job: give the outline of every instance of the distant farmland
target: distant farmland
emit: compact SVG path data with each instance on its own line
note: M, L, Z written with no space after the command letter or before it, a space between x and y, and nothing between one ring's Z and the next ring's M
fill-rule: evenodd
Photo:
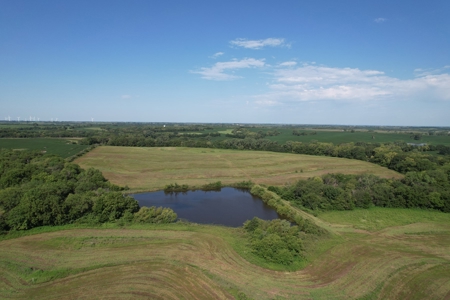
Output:
M261 184L276 185L281 185L294 182L299 179L304 179L329 173L360 174L372 174L386 178L402 178L401 174L383 167L363 161L329 157L279 153L260 151L247 151L212 149L186 148L155 148L113 147L103 146L97 148L75 161L84 168L94 167L102 171L105 177L114 183L122 186L127 185L135 191L148 191L162 189L165 185L174 183L198 186L217 181L227 184L248 180Z
M14 139L10 138L4 138L0 140L0 148L12 149L21 150L33 150L44 151L49 154L53 154L58 155L64 158L74 155L88 147L87 145L72 144L72 139L68 138L57 139L59 138L18 138Z
M415 140L410 137L410 134L404 132L396 133L375 132L365 131L354 131L356 132L337 130L315 130L311 129L298 131L305 132L308 135L300 136L292 135L293 129L276 129L281 133L276 136L268 136L264 138L284 144L287 141L311 142L314 141L338 144L354 142L379 143L402 141L409 143L426 143L432 145L450 145L450 136L446 135L437 136L423 135L420 140ZM258 128L250 130L257 132Z

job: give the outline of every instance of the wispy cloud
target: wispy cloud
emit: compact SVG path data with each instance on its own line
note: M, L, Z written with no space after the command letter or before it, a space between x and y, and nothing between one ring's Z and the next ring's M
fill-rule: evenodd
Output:
M382 23L387 21L387 19L382 17L378 17L380 18L376 18L375 17L374 22L378 23Z
M130 99L133 97L130 95L121 95L121 98L124 99Z
M444 66L444 67L436 69L429 68L425 69L418 68L414 70L414 73L416 77L421 77L430 75L434 75L441 74L447 72L450 68L450 66Z
M211 56L211 58L216 59L224 54L224 52L219 52L215 53L215 54Z
M280 63L279 66L284 67L291 67L297 65L297 62L293 61L285 61L287 62Z
M247 48L250 49L260 49L267 46L273 47L282 46L290 46L284 42L286 41L282 38L269 38L261 40L252 40L244 39L240 38L242 39L236 39L232 41L230 41L230 44L234 46Z
M383 72L375 70L362 70L355 68L337 68L309 65L304 65L294 69L275 69L273 75L273 82L268 85L270 91L265 94L255 96L256 102L261 105L270 105L291 102L319 101L323 100L355 102L384 100L410 100L431 99L439 101L450 100L450 74L427 75L407 80L403 80L388 76Z
M241 77L224 72L229 71L234 72L232 71L239 69L252 68L263 67L265 64L264 59L245 58L241 60L234 60L226 62L218 62L208 69L204 67L197 71L191 71L191 73L200 74L203 79L220 81L237 79Z

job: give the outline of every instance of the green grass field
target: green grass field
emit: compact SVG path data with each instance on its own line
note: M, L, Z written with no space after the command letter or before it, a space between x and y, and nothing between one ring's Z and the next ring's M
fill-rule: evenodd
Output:
M101 298L200 299L417 299L448 299L450 291L450 223L438 213L433 217L429 214L424 218L417 216L416 212L405 209L393 210L378 209L367 211L366 219L377 219L386 212L389 217L400 214L414 222L406 226L395 224L378 231L369 232L354 228L345 212L336 212L332 224L320 220L332 233L331 237L305 241L307 265L300 270L290 272L263 268L261 261L251 253L239 229L195 224L146 225L123 228L111 225L101 228L75 228L68 226L59 231L54 228L38 228L24 236L0 241L0 298L23 299L97 299Z
M65 138L58 139L56 138L34 138L18 139L2 138L0 141L0 148L12 149L25 150L25 149L30 150L46 151L46 153L58 155L64 158L69 157L78 153L88 147L87 145L81 145L71 143L75 139Z
M410 134L404 133L382 133L378 132L356 131L352 133L349 131L334 131L312 130L300 130L307 133L316 132L316 135L296 136L292 135L292 129L276 129L282 133L277 136L269 136L265 138L277 142L284 144L287 141L311 142L313 141L324 142L328 142L336 144L354 142L380 143L402 141L409 143L424 143L436 145L439 144L446 145L450 145L450 136L422 136L421 140L418 141L411 139ZM254 132L259 130L253 129Z
M418 209L409 209L387 208L374 207L369 209L358 209L350 211L332 211L322 212L319 216L319 218L327 222L353 226L353 227L365 230L374 231L384 229L388 227L409 225L415 223L423 223L450 224L450 214L436 211L430 211Z
M380 166L362 161L339 158L256 151L247 151L192 148L155 148L115 147L101 146L74 161L84 168L94 167L102 171L105 177L114 183L122 186L127 185L134 191L147 191L163 189L165 185L173 183L184 184L191 186L201 186L208 183L220 181L224 184L228 184L250 180L256 183L271 185L281 185L298 180L330 173L359 174L368 173L387 178L402 178L401 174Z

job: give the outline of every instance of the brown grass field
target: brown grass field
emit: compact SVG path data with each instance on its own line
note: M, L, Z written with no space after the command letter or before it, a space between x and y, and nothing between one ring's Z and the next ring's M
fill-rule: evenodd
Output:
M212 149L190 148L153 148L115 147L101 146L78 159L74 162L85 168L93 167L102 171L103 175L113 183L123 186L127 185L134 191L149 191L161 189L166 185L171 183L186 184L190 186L198 186L217 181L227 184L250 180L259 184L281 185L294 182L298 180L330 173L359 174L366 173L373 174L386 178L399 178L403 176L396 172L380 166L362 161L329 157L256 151L247 151Z
M5 299L228 299L287 299L450 299L450 219L445 214L437 223L417 223L401 226L392 226L376 232L370 232L334 223L319 222L333 233L331 238L316 241L305 246L314 248L308 255L309 264L302 270L291 272L270 270L251 263L252 257L239 229L214 226L178 224L127 228L106 228L61 230L0 241L0 298Z

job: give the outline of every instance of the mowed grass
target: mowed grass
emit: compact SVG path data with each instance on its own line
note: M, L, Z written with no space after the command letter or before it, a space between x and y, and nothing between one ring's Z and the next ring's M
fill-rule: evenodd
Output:
M94 167L102 171L105 177L114 183L122 186L127 185L132 189L138 191L145 191L158 190L171 183L186 184L190 186L198 186L217 181L227 184L250 180L258 184L281 185L294 182L298 180L330 173L359 174L367 173L386 178L401 178L401 174L380 166L362 161L339 158L267 152L192 148L153 148L115 147L101 146L74 161L84 168Z
M369 209L357 209L349 211L329 211L320 213L318 217L326 222L338 224L351 225L356 228L372 231L380 230L388 227L401 226L418 223L450 224L450 214L437 211L414 209L390 208L373 207Z
M0 138L0 148L23 150L33 150L44 151L49 154L59 155L59 156L66 158L76 154L88 147L88 145L73 144L74 139L68 138L22 138L13 139L7 138Z
M234 299L244 295L254 299L447 299L450 295L450 235L444 233L450 231L450 224L432 222L393 227L391 231L368 232L341 230L337 229L332 237L306 242L308 265L304 269L292 272L268 270L250 262L252 255L239 229L195 224L144 225L127 228L94 228L63 230L38 234L0 241L0 298L27 299L97 299L101 298L194 299ZM429 231L433 224L441 226L441 231Z

